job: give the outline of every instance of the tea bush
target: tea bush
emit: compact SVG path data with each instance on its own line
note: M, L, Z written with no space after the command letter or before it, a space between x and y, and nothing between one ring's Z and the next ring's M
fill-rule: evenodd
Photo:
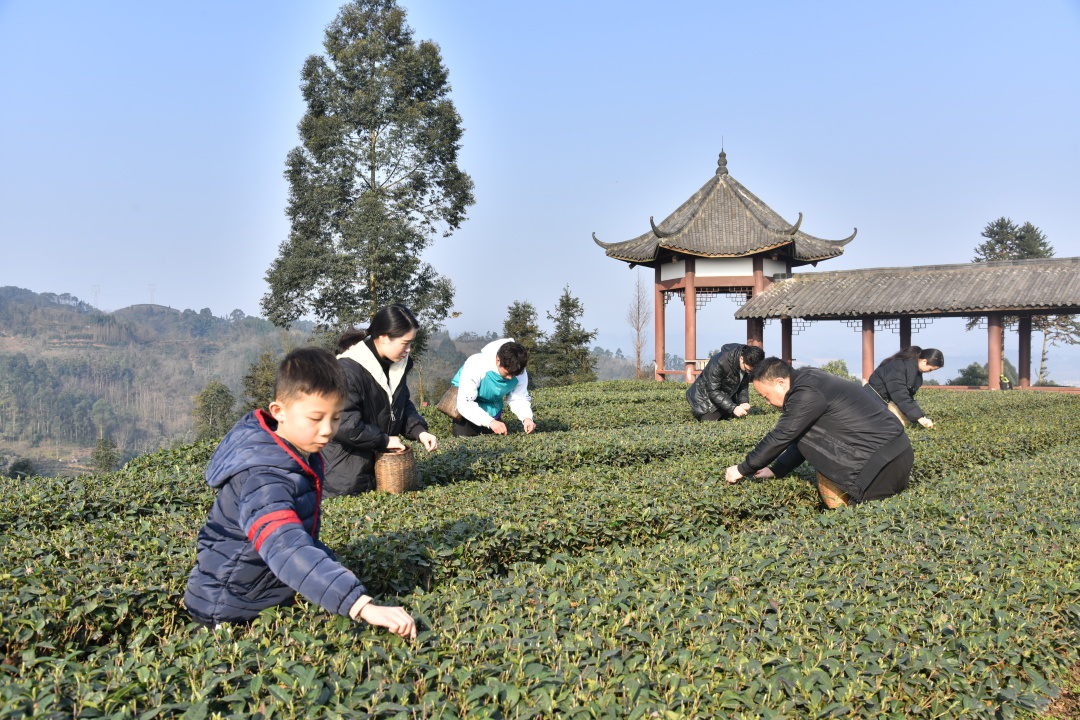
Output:
M1035 713L1057 692L1052 682L1077 660L1080 443L1076 442L1078 398L1030 393L922 393L918 398L938 427L909 430L917 453L913 487L894 499L836 512L819 512L807 467L786 479L728 486L721 476L774 424L776 414L754 397L754 415L735 422L700 424L691 419L678 384L619 381L536 392L537 434L463 440L440 436L440 451L417 458L423 489L400 496L373 494L325 502L323 538L384 600L393 595L421 619L422 635L411 644L300 602L267 611L250 627L197 631L181 608L182 590L194 558L194 537L214 496L201 477L213 446L203 444L137 459L117 473L66 480L3 481L0 499L0 714L4 717L433 717L1010 717Z

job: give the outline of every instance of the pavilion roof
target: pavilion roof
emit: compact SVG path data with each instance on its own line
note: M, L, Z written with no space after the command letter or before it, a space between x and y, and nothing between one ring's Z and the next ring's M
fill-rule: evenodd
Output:
M908 267L880 268L793 274L790 278L780 280L742 306L734 315L740 319L789 317L816 319L839 319L855 317L959 316L992 312L1046 311L1050 314L1070 314L1080 312L1080 257L1067 257Z
M796 266L842 255L845 245L855 237L855 233L843 240L824 240L801 231L802 213L794 224L788 222L728 174L726 154L721 151L716 174L690 198L658 225L650 218L651 230L631 240L612 243L601 242L593 233L593 240L605 250L609 257L637 264L647 264L660 260L663 250L699 257L743 257L772 250L791 258Z

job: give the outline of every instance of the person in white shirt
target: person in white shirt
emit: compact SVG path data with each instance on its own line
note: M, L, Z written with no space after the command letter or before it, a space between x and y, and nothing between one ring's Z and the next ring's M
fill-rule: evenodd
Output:
M532 416L531 398L528 392L528 375L526 369L529 354L524 347L509 337L490 342L480 352L469 357L452 380L452 384L458 388L457 408L462 418L454 421L452 433L456 437L469 437L491 433L503 435L507 433L507 426L501 419L504 399L508 402L510 409L522 422L526 433L531 433L536 426Z

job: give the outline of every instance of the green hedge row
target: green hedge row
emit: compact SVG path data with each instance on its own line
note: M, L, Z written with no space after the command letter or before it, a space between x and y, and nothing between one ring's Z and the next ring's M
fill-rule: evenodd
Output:
M1080 451L1071 447L1043 458L985 467L978 494L967 479L947 479L891 500L837 513L819 514L802 508L743 532L704 529L695 540L610 548L511 566L504 577L459 576L430 593L415 593L406 600L426 629L412 645L305 606L269 611L251 628L196 634L169 621L169 611L140 620L124 641L96 647L92 640L78 653L40 645L22 652L0 691L0 710L8 717L147 717L175 715L237 717L655 717L1014 717L1018 711L1043 709L1053 689L1048 679L1076 658L1076 635L1080 622L1077 546ZM1046 480L1013 480L1045 472Z
M584 425L580 430L445 442L440 452L420 459L427 488L402 496L370 495L327 502L323 538L380 593L399 592L429 631L413 646L304 606L267 612L251 630L193 634L179 603L194 554L194 536L213 496L200 477L213 446L195 446L139 459L120 473L74 481L5 482L0 497L0 714L6 717L211 716L531 717L766 715L1004 716L1042 704L1053 690L1041 680L1076 658L1076 481L1080 476L1080 450L1071 444L1077 403L1032 393L923 393L936 430L913 429L920 483L898 498L848 511L818 514L812 488L799 478L728 486L720 477L776 420L767 411L734 424ZM549 393L550 407L580 411L583 424L604 387ZM677 415L686 401L660 384L626 388ZM987 417L1006 442L987 449Z

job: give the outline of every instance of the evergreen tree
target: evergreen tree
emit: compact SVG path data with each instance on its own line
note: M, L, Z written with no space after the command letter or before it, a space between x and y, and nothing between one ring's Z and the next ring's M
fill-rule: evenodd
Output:
M19 458L12 462L7 471L7 477L15 479L25 479L37 475L38 471L31 460L27 458Z
M986 262L998 260L1049 258L1054 256L1054 250L1044 233L1028 221L1019 227L1009 218L1001 217L987 225L981 234L986 240L976 247L973 262ZM1037 385L1048 381L1047 359L1049 347L1064 344L1080 344L1080 325L1073 315L1040 315L1032 318L1032 329L1043 334ZM1006 316L1002 318L1002 329L1012 328L1019 322L1016 316ZM965 326L968 331L978 326L978 318L970 318ZM1018 381L1014 378L1010 378L1015 385Z
M1029 222L1018 228L1012 220L1004 216L987 225L980 235L987 240L976 247L973 262L984 262L1000 260L1028 259L1053 257L1054 251L1043 232Z
M221 438L229 429L234 419L233 414L234 396L225 384L218 380L211 380L201 392L193 398L194 402L193 416L195 423L196 441Z
M597 335L597 331L586 331L579 321L585 311L580 301L572 296L568 285L559 300L554 313L547 313L547 318L554 323L554 328L547 340L539 346L539 361L537 369L540 385L551 386L595 381L595 360L590 351L589 345Z
M101 473L105 473L113 471L120 459L120 454L113 440L107 436L99 439L97 444L91 455L91 463L96 472Z
M405 303L428 330L438 325L449 313L454 293L452 284L419 258L441 228L444 237L460 227L473 200L471 179L456 165L462 130L438 47L431 41L415 42L402 10L393 0L356 0L344 6L325 32L325 55L309 56L302 71L302 92L308 108L299 125L302 144L288 154L285 174L290 186L288 209L292 229L266 276L269 286L261 306L273 324L284 327L306 315L316 316L321 328L339 331L353 325L364 327L379 307L394 302Z
M528 351L530 358L535 357L539 346L544 342L545 336L538 326L538 315L534 306L528 301L515 301L509 307L503 325L503 337L512 338Z
M256 362L249 368L248 373L243 376L242 381L246 402L241 409L242 415L257 409L268 409L270 403L274 398L274 390L276 379L276 374L280 359L272 352L267 351L261 354Z

